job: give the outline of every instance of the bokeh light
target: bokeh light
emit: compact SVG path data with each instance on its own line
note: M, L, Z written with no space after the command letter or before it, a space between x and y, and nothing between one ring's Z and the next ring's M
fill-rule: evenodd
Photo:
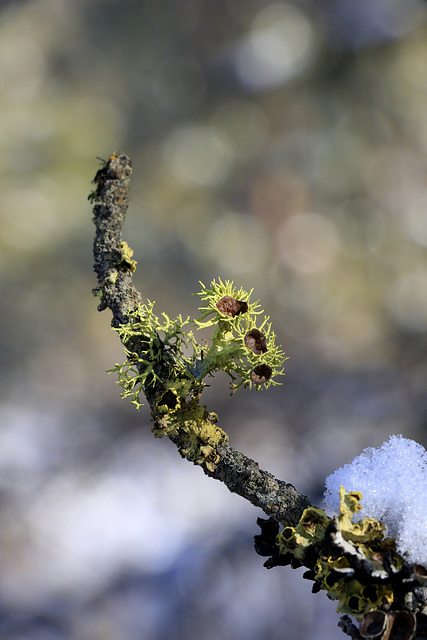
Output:
M253 21L250 33L237 48L235 56L235 62L236 70L242 83L252 90L259 90L281 85L303 71L310 61L313 47L314 32L308 19L299 8L290 4L278 3L269 5L258 13Z
M138 414L121 399L113 377L104 373L123 357L107 311L99 315L90 290L94 287L91 210L87 198L101 159L123 149L133 160L131 203L124 233L139 263L133 280L145 298L157 301L157 313L196 314L198 284L219 276L254 291L269 314L279 341L289 356L283 386L261 394L241 391L231 398L225 377L212 379L204 400L230 435L231 444L320 503L325 476L369 446L378 446L394 432L426 444L427 216L427 4L419 0L349 0L269 2L246 0L204 3L193 0L150 3L91 0L30 0L2 4L0 26L0 274L2 326L2 393L0 407L0 565L0 639L107 640L280 639L284 637L340 639L334 607L323 594L311 596L311 585L289 569L267 572L253 550L257 511L181 459L171 443L152 439L147 407Z
M278 230L278 248L279 260L295 271L304 274L310 274L326 269L332 265L340 243L337 230L333 222L324 216L313 213L302 213L291 216L282 223Z
M225 134L213 127L193 126L181 128L172 133L164 148L165 159L175 177L184 184L204 186L213 186L224 181L230 172L232 163L232 155L230 145Z

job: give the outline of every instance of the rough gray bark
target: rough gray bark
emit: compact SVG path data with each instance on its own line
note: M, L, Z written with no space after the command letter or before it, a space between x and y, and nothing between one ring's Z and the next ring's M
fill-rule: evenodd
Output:
M141 300L141 295L133 285L131 268L119 268L121 249L121 235L129 200L129 188L132 165L130 159L124 154L113 154L95 176L96 189L89 198L96 202L94 209L94 221L96 228L94 244L94 269L98 278L98 286L93 293L102 299L98 307L100 311L109 308L113 314L112 325L116 327L127 322L129 312L136 307ZM296 525L304 509L311 505L309 499L297 491L294 486L277 479L271 474L260 469L256 462L226 444L220 444L217 449L219 460L213 472L201 465L207 475L223 482L231 492L235 493L248 500L255 506L260 508L269 516L286 525ZM152 409L158 389L154 386L147 389L146 398ZM175 443L179 449L180 441L175 439ZM137 350L137 345L132 348Z

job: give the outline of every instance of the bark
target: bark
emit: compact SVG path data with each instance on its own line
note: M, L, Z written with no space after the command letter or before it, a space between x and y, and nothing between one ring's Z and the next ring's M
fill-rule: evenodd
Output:
M127 323L129 314L141 300L141 295L136 289L132 280L132 269L126 264L120 265L122 230L129 202L129 188L132 169L132 162L124 153L112 155L95 176L96 189L89 197L94 203L94 221L96 229L94 244L94 269L98 278L98 285L93 294L101 298L98 310L110 309L113 315L112 327ZM293 485L277 479L271 474L260 469L257 463L231 447L226 443L222 443L216 448L217 462L213 471L201 464L206 474L224 483L230 491L250 501L253 505L262 509L264 513L285 525L297 525L304 509L310 506L309 499L297 491ZM156 388L152 387L146 395L152 411L156 394ZM171 438L180 449L179 438ZM170 367L164 366L164 372L168 371Z

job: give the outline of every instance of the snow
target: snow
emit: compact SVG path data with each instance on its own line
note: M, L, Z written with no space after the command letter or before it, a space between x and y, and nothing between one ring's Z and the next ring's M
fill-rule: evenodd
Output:
M398 551L410 562L427 566L427 452L421 445L412 440L404 438L400 435L393 435L380 448L367 448L351 462L340 468L326 478L325 502L334 513L338 513L340 501L339 494L340 485L347 491L360 491L363 496L361 504L363 508L355 517L356 521L368 516L381 521L387 528L386 535L396 539Z

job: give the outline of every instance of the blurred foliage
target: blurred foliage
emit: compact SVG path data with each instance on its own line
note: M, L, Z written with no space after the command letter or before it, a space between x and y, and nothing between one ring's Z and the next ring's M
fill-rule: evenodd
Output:
M145 555L134 537L150 548L148 528L140 521L149 512L129 488L148 465L147 455L162 461L163 442L150 449L138 417L121 403L112 380L103 374L120 356L120 346L109 330L109 317L97 314L89 291L93 287L90 208L86 198L100 157L122 149L132 157L134 166L130 212L124 233L138 260L135 285L169 315L195 313L187 298L200 281L230 277L262 299L289 359L284 386L261 395L241 392L229 400L226 381L212 385L210 404L233 443L281 477L318 498L324 477L366 446L379 444L395 431L426 444L427 214L427 6L418 0L304 0L268 3L263 0L74 0L25 0L2 3L0 26L0 253L3 375L0 436L2 607L0 638L25 638L25 620L54 609L52 638L169 638L168 621L175 616L177 638L283 638L283 629L309 639L323 604L306 602L302 621L295 606L283 611L282 595L266 586L291 578L265 576L248 543L244 563L233 560L236 509L243 509L245 536L255 516L218 488L201 483L228 522L233 535L210 547L210 559L222 549L223 570L197 564L213 568L205 601L188 600L182 546L165 543ZM160 576L166 555L180 576L166 615L145 574L148 565ZM198 506L175 514L181 523L198 519L207 494L191 498L199 479L183 481L193 470L177 459L172 481ZM141 606L142 591L158 612L144 624L129 603L118 605L125 592ZM116 574L130 565L142 575L140 588L123 586ZM247 585L260 579L270 600L257 607ZM186 610L193 605L193 627L173 614L177 602ZM197 543L208 534L201 522L182 538ZM224 608L230 623L206 629ZM74 602L79 602L79 622L69 623ZM49 637L33 623L31 638ZM332 628L324 621L325 637L341 637ZM161 499L173 511L166 484ZM111 614L109 607L121 610L122 625ZM129 523L129 511L144 514ZM58 613L61 597L69 614ZM122 510L123 492L130 507ZM53 564L55 578L46 578Z

